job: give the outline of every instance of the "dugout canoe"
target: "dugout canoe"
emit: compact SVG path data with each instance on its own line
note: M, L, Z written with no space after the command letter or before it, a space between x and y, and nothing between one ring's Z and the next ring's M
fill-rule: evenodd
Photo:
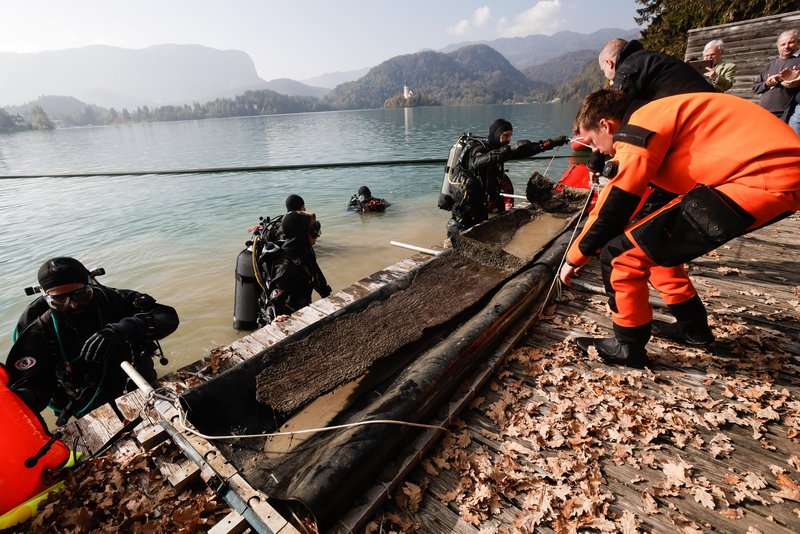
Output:
M299 331L213 379L183 394L180 399L190 422L203 434L218 436L251 435L305 427L340 425L380 419L424 424L480 362L507 331L552 282L569 241L570 229L583 205L585 192L566 191L537 206L516 208L471 229L455 239L453 248L403 277ZM396 424L381 423L287 438L240 438L212 440L226 458L253 487L265 493L277 508L310 518L323 530L358 528L374 506L364 494L376 477L420 429ZM514 248L524 234L555 219L546 239L531 249ZM341 520L357 501L364 512ZM558 208L548 213L542 207Z

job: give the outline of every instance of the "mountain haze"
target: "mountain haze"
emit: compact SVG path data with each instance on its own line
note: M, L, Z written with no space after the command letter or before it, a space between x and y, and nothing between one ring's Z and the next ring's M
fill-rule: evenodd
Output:
M568 31L563 31L550 35L537 34L524 37L495 39L491 41L482 41L481 44L486 44L500 53L513 65L518 69L522 70L528 67L540 64L570 52L588 49L599 51L606 42L613 38L618 37L630 40L638 38L640 30L636 29L625 30L617 28L605 28L589 34L584 34ZM468 42L450 45L440 51L446 53L474 43Z
M387 99L401 92L406 83L414 92L423 94L444 105L454 105L468 103L495 103L509 101L521 102L534 100L537 94L546 87L542 84L530 80L513 66L499 53L486 45L470 45L447 54L433 51L427 51L394 57L373 68L363 77L358 80L339 85L323 100L336 109L375 108L382 107Z
M248 89L264 89L266 82L259 77L252 60L246 53L234 50L222 51L198 45L175 45L167 44L136 50L100 45L34 54L0 53L0 69L4 74L0 79L0 103L4 105L21 104L42 95L68 95L83 101L105 107L129 107L187 103L208 100L221 96L241 93Z

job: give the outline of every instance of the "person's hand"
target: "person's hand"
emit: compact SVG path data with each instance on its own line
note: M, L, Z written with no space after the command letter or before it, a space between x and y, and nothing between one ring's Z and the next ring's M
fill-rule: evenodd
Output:
M321 288L320 287L319 293L322 298L328 297L332 292L332 288L328 285L325 286Z
M116 348L125 342L125 340L120 332L111 325L107 325L87 339L82 348L80 356L87 362L100 362L106 360L112 355Z
M796 67L791 67L793 68L788 68L781 71L782 85L787 88L792 88L800 86L800 70Z
M558 147L563 146L569 143L571 141L570 140L568 136L563 136L563 135L551 140L553 141L553 145Z
M287 320L290 316L288 314L285 314L274 317L276 318L272 321L275 322L283 322Z
M774 87L780 85L782 81L782 78L780 74L775 74L771 76L770 76L766 79L765 84L768 87Z
M715 69L712 67L706 67L705 70L705 76L709 78L712 81L716 81L717 78L718 80L718 76L716 73Z
M559 273L559 278L567 287L571 287L571 277L576 273L577 268L565 261Z
M530 157L536 153L536 147L530 140L524 139L516 142L512 145L511 150L515 159L520 159Z

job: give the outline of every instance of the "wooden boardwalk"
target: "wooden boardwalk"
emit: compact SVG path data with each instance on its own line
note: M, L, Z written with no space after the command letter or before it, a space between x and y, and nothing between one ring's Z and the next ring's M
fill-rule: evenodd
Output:
M611 366L580 354L567 340L580 335L609 335L610 323L596 260L577 279L584 289L565 290L506 360L505 365L478 394L455 428L419 464L374 517L372 527L431 533L524 532L562 532L586 529L613 532L800 532L800 264L797 260L800 243L798 215L733 242L692 263L689 271L707 307L717 338L729 346L724 357L653 338L648 347L652 364L643 371ZM665 318L663 306L655 309L657 317Z

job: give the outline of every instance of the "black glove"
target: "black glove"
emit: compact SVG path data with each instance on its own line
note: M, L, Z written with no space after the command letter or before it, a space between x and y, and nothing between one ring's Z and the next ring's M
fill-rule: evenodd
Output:
M570 139L566 136L561 136L552 140L553 144L553 145L558 147L563 146L569 143Z
M320 287L319 293L322 298L328 297L332 292L332 288L328 285L325 286L321 288Z
M127 317L116 323L110 323L88 338L81 350L81 357L88 362L99 362L108 358L119 345L135 340L143 336L147 330L147 326L143 320L137 317Z
M81 357L88 362L100 362L107 359L114 351L119 346L125 342L121 334L110 325L107 325L87 339L81 351Z
M511 148L513 155L513 159L518 159L527 158L532 156L538 152L538 148L535 144L528 140L523 139L516 142L514 144Z

